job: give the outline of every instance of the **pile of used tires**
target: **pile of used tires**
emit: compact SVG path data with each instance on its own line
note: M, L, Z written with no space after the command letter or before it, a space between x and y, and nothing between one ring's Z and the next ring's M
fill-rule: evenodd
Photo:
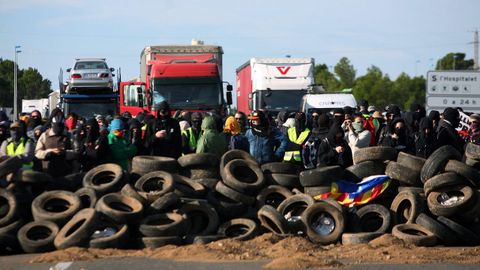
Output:
M388 147L372 147L361 149L355 153L354 165L346 169L336 166L325 167L304 171L289 163L271 163L260 166L248 153L237 150L228 151L220 160L212 154L192 154L183 156L177 160L165 157L137 156L132 160L132 173L127 173L115 164L104 164L84 173L78 173L55 179L44 173L18 170L21 165L14 156L0 163L0 178L4 187L0 188L0 253L36 253L68 248L73 246L99 248L154 248L170 244L177 245L209 242L224 238L247 240L268 231L278 235L304 235L314 243L325 244L341 242L345 244L363 243L389 232L408 243L426 246L438 244L451 245L480 245L479 235L480 197L477 189L480 184L480 173L477 168L480 160L480 146L469 144L466 151L467 163L462 163L460 154L450 146L441 147L426 160L396 151ZM364 177L386 173L392 180L389 188L370 204L348 209L332 199L315 201L312 196L330 191L331 183L341 178L360 182Z

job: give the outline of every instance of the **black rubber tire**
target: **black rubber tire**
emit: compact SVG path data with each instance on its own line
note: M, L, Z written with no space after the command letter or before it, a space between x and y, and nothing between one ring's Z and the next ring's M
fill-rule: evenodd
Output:
M437 190L448 187L452 187L455 186L468 184L468 181L461 176L453 172L448 172L440 174L439 174L427 180L424 184L424 191L426 196L428 196L432 191Z
M17 235L18 240L23 250L27 253L40 253L47 252L55 250L55 247L53 243L56 236L59 231L59 227L55 223L48 221L34 221L24 225L18 232Z
M13 222L13 221L17 219L19 210L17 200L14 194L10 191L8 191L2 188L0 188L0 227L6 226L7 225Z
M449 160L446 165L444 171L447 172L454 172L464 177L475 187L480 187L480 171L460 161L454 160Z
M271 174L266 173L264 176L268 185L278 185L289 188L299 187L300 186L299 177L298 175L288 174Z
M286 162L273 162L269 163L266 163L260 166L265 175L266 174L286 174L297 175L300 171L300 169L298 165L292 163Z
M75 194L71 192L67 191L49 191L43 193L34 199L32 203L32 215L35 221L40 221L44 220L54 222L60 227L67 223L81 208L81 201L79 197Z
M249 206L254 204L255 202L255 197L244 194L233 189L224 184L223 182L219 181L215 187L215 191L223 195L224 196L229 198L235 201L243 203L245 205Z
M345 179L348 180L355 182L360 182L363 178L374 175L381 175L385 174L385 170L386 166L384 162L374 161L366 161L361 163L347 167L345 170Z
M7 225L0 227L0 238L1 240L2 236L11 235L16 236L19 229L25 224L24 220L20 219L19 219L17 220L16 220Z
M182 244L182 238L178 236L167 236L165 237L145 237L141 238L141 248L157 248L168 245L173 245L178 246Z
M36 184L48 183L53 181L53 179L50 175L50 174L45 173L31 170L20 170L16 173L14 177L15 181L23 183Z
M81 208L95 208L95 206L98 200L98 198L97 194L95 190L91 188L86 187L78 190L75 193L79 198L81 202Z
M390 161L386 167L385 174L391 178L396 180L406 185L411 186L419 187L423 186L423 184L420 179L420 171L416 171L408 167L402 165L397 162L391 161Z
M145 198L149 203L151 203L165 194L174 191L174 180L173 175L167 172L161 171L155 171L146 174L139 179L135 184L135 188L141 196Z
M190 220L187 220L186 216L178 213L166 213L162 214L156 214L145 217L140 223L139 230L144 236L149 237L169 236L184 235L186 234L188 229L191 227Z
M480 170L480 160L478 160L472 159L467 157L465 160L465 163L469 166L474 168L478 170Z
M392 203L390 208L392 215L392 220L395 225L406 223L413 223L419 214L424 212L425 207L425 203L418 193L415 193L411 191L404 191L399 193L394 199Z
M437 242L437 237L430 231L422 226L418 224L399 224L394 226L392 230L392 235L397 238L402 240L407 244L412 244L416 246L423 246L427 247L434 246Z
M118 193L110 193L100 198L97 203L95 208L98 212L102 213L110 218L116 222L123 224L140 221L143 213L143 205L137 200L133 198L122 195Z
M342 179L344 175L344 169L337 165L333 166L321 167L316 169L306 170L301 172L299 177L300 183L303 187L322 186L328 186L334 181Z
M147 213L150 214L155 214L168 212L169 210L173 210L173 208L178 208L179 205L181 200L180 201L180 196L175 193L171 192L162 196L156 200L151 204L149 206L147 209Z
M425 162L424 166L422 168L420 176L421 176L421 181L424 183L429 179L443 171L447 162L452 159L457 160L461 160L462 156L453 146L449 145L444 145L439 148L432 153Z
M213 178L202 178L198 179L190 179L193 181L201 184L206 188L209 190L214 190L216 185L218 181L220 181L219 179Z
M198 198L200 199L205 198L206 191L205 187L201 184L188 178L187 177L176 174L173 175L174 181L174 192L177 193L180 197L189 198Z
M220 177L219 172L219 168L215 166L216 167L210 166L202 166L198 165L200 166L188 167L190 168L184 168L180 170L180 175L187 177L193 180L201 179L206 178L212 178L219 179Z
M171 173L178 173L178 163L176 159L168 157L156 156L135 156L132 160L132 171L137 173L141 175L154 171L165 171Z
M127 184L124 185L120 191L121 194L126 196L131 197L139 201L145 207L149 205L149 201L144 197L140 195L136 189L131 185L127 183Z
M9 157L5 160L1 162L0 163L0 179L1 179L8 175L8 174L17 172L22 166L22 163L20 159L16 156L13 156Z
M470 204L469 203L468 209L463 210L455 214L453 218L463 224L478 224L480 221L480 191L474 190L474 198Z
M194 154L189 154L181 156L177 161L182 168L187 168L199 166L210 167L216 167L218 168L220 162L219 158L215 155L210 153L192 153Z
M398 194L399 193L403 191L409 191L420 194L423 197L425 197L424 189L421 187L402 186L401 186L399 186L397 190L398 190Z
M265 205L257 211L257 216L262 226L267 229L273 233L277 235L285 235L289 233L289 225L287 221L276 209L269 205Z
M287 198L277 207L277 211L286 219L289 225L289 230L292 232L301 232L299 231L305 232L304 224L301 220L301 216L308 206L312 205L316 202L312 197L306 194L296 194ZM299 218L292 218L297 217Z
M306 232L308 237L313 243L325 245L337 243L340 240L345 228L346 223L343 212L338 210L338 208L331 204L326 202L317 202L306 209L303 213L301 219L304 223L307 230ZM313 227L320 215L324 215L327 214L334 223L334 229L329 233L325 235L319 234Z
M315 187L304 187L304 194L306 194L314 198L322 194L323 194L331 192L331 186L317 186Z
M423 213L422 213L416 218L415 223L420 225L424 227L433 233L438 239L442 241L445 245L450 246L457 244L459 240L456 238L454 233L447 227L434 219Z
M420 172L423 167L426 160L425 158L420 157L403 152L399 152L397 157L397 161L396 162L415 171L416 171Z
M369 204L364 206L354 213L353 220L352 219L353 228L352 228L354 232L379 233L387 233L390 229L392 224L392 220L390 211L385 206L378 204Z
M479 244L480 242L480 237L476 234L465 227L459 224L448 218L441 216L437 218L439 222L446 226L455 233L455 236L464 244L471 246L475 246Z
M455 215L463 211L470 209L476 201L476 194L471 187L463 185L458 186L447 187L430 192L427 198L428 207L431 213L437 216L441 216L450 217ZM460 193L463 194L463 199L457 202L450 205L444 205L440 203L438 199L443 193L447 193L447 195Z
M83 179L83 187L90 187L96 190L99 196L104 195L108 193L120 191L121 187L126 183L126 176L124 172L120 166L112 163L104 164L95 167L86 173Z
M244 241L252 239L258 235L259 229L258 224L254 220L243 218L237 218L226 222L219 226L217 232L219 235L223 235L227 238L240 241Z
M255 163L241 159L237 159L231 161L226 164L224 168L223 179L224 183L230 187L238 191L250 194L257 193L265 184L265 178L259 166Z
M190 202L185 204L180 208L180 212L186 214L187 218L191 221L192 226L188 231L187 235L209 235L217 231L219 224L219 219L218 214L212 206L206 202L200 201Z
M86 208L81 210L69 221L63 226L55 237L54 244L57 249L64 249L75 246L82 247L88 246L89 240L96 227L98 222L99 216L95 209L90 208Z
M342 236L342 245L350 245L365 244L369 242L374 239L383 235L383 233L373 232L362 232L360 233L343 233Z
M250 164L255 165L259 168L259 165L255 159L247 152L246 152L242 150L235 149L227 151L225 154L223 154L220 160L220 174L223 180L224 178L224 169L227 164L231 161L233 160L240 159L250 163Z
M97 248L102 249L111 248L120 249L127 248L130 238L129 226L126 224L117 224L112 221L100 221L98 225L93 230L102 230L107 227L112 227L116 229L116 233L110 236L103 237L95 239L91 238L88 245L89 248Z
M393 161L397 159L397 154L398 154L395 148L390 147L386 146L370 146L372 147L361 148L356 150L354 155L353 162L354 164L358 164L367 161Z
M65 190L74 192L80 188L81 188L83 184L83 180L86 173L82 172L77 172L79 173L74 173L59 177L53 178L52 182L47 182L47 189L50 190Z
M282 201L289 197L293 195L293 193L285 187L277 185L270 185L261 190L259 194L257 195L256 199L257 203L256 205L258 209L265 205L270 205L276 209L280 204Z
M480 160L480 145L473 143L470 142L466 144L465 152L465 156L470 159L476 160Z
M215 191L210 191L207 195L207 199L209 203L213 206L219 215L229 218L233 218L237 217L242 214L246 211L246 207L243 203L235 201Z

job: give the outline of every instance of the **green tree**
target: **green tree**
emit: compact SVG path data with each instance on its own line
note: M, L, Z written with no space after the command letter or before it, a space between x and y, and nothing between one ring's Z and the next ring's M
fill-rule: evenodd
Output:
M384 75L380 69L376 66L372 66L367 70L367 74L356 79L353 88L353 94L357 100L362 99L368 100L369 104L375 105L381 108L391 103L395 99L391 91L393 84L388 75Z
M322 84L327 91L336 91L340 90L340 83L330 71L328 70L328 66L325 64L315 65L314 72L315 80L315 84Z
M411 78L405 73L401 73L393 83L391 99L405 110L409 109L412 103L416 103L424 105L425 101L425 87L426 82L424 77L415 77Z
M442 58L438 60L436 66L435 70L469 70L473 69L474 64L474 60L472 59L465 59L465 53L460 53L456 52L458 53L449 53Z
M343 89L348 88L352 88L354 84L356 75L356 71L353 66L352 64L351 66L349 59L343 56L335 66L334 69L335 73L338 77L340 80L340 88Z

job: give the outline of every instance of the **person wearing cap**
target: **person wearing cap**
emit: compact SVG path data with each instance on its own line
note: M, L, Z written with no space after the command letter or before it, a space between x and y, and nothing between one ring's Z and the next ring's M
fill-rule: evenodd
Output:
M272 127L265 113L257 110L251 113L249 117L250 121L250 129L247 130L246 135L249 142L249 152L257 161L260 164L283 160L284 154L288 143L288 139L279 129Z
M239 124L235 118L234 116L229 116L226 120L224 128L224 135L225 135L228 146L228 150L232 150L236 149L246 151L244 152L249 152L249 144L248 140L245 135L241 134L241 129Z
M480 144L480 115L478 114L473 114L469 116L469 131L468 142L470 142L476 144Z
M124 128L124 124L122 120L118 118L111 121L110 128L110 132L108 135L108 143L110 150L108 161L120 165L124 170L128 171L129 160L133 158L137 152L137 148L134 144L130 144L123 138L125 129Z
M182 153L185 154L196 153L197 143L199 139L202 134L202 122L203 118L200 112L195 112L190 115L191 126L182 132Z
M196 148L196 153L210 153L215 155L219 158L228 150L227 146L227 142L225 137L223 133L219 133L217 129L217 125L214 116L207 116L203 119L201 128L202 130L202 134L198 140Z
M35 148L35 155L42 163L42 170L54 177L64 176L72 172L72 161L78 157L76 152L72 148L71 140L65 135L65 120L60 110L55 116L50 119L50 128L45 131L39 138Z
M461 153L463 154L464 150L465 141L461 138L456 129L459 125L460 121L460 116L459 111L455 109L450 107L446 107L443 113L443 118L440 122L437 131L438 148L445 145L451 145Z
M151 155L158 156L163 156L175 158L179 158L182 153L182 139L179 124L177 120L171 117L170 106L166 101L162 101L158 106L157 115L156 119L154 119L152 124L147 126L147 130L145 132L145 139L146 149L149 149Z
M288 145L284 155L284 162L291 162L297 164L302 164L302 158L301 151L310 134L310 129L306 127L307 121L305 113L301 112L297 112L295 115L295 127L290 127L287 131L287 135L290 143Z
M22 168L26 170L32 170L33 168L34 148L34 144L32 140L26 136L26 127L24 121L14 121L10 126L10 138L2 142L0 148L0 158L6 156L17 156L23 164Z

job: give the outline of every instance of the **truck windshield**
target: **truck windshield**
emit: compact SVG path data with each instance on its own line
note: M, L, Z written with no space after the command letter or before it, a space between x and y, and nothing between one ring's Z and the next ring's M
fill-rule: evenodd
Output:
M163 101L167 101L172 109L188 109L192 108L199 109L212 109L218 107L221 103L223 98L222 93L222 85L218 78L177 78L173 79L167 78L154 78L152 81L152 94L153 100L152 109L157 109L159 104Z
M65 100L65 115L72 111L81 117L87 118L86 119L94 117L98 115L102 115L105 116L109 115L113 117L117 111L116 106L116 102L111 100L98 100L94 101L90 100L86 101L76 100Z
M267 90L259 90L258 93L259 96L258 101L257 108L264 108L273 111L289 110L290 111L300 111L300 106L301 100L303 96L307 92L304 90L270 90L267 95Z

